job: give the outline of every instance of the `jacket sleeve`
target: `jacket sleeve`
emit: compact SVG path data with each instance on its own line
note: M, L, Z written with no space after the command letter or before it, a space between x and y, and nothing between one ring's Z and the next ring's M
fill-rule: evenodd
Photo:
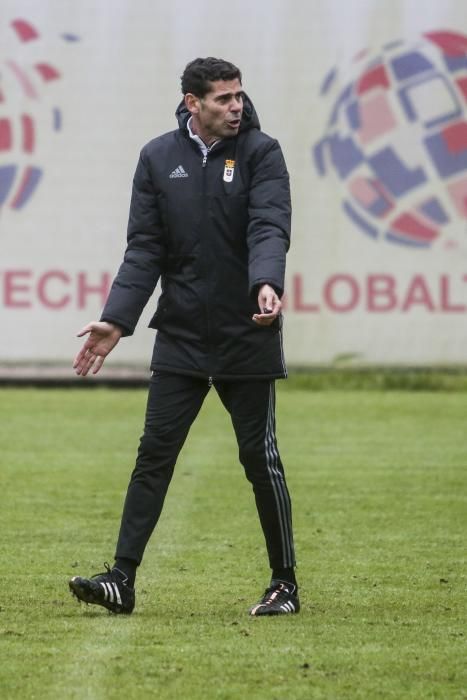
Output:
M254 295L259 286L266 283L271 285L281 297L284 289L285 261L290 242L291 208L289 177L281 149L277 141L273 140L267 144L267 149L257 158L252 166L249 199L249 220L247 234L247 240L249 252L249 294Z
M165 256L165 245L163 227L155 189L146 163L143 149L134 176L128 224L127 245L123 261L114 280L100 320L114 323L123 329L123 335L129 335L133 333L140 316L155 288L163 268Z

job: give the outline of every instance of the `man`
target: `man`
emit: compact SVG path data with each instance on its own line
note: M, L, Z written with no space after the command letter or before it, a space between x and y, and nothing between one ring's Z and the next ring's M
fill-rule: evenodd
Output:
M278 143L262 132L253 105L242 89L240 70L229 62L216 58L197 59L188 64L182 76L183 99L176 112L179 128L151 141L142 149L133 184L126 252L99 322L91 322L78 335L90 334L73 363L78 374L96 373L122 336L132 335L141 313L160 277L162 291L150 327L157 329L144 431L126 497L113 568L89 578L73 577L68 585L79 600L103 606L114 613L131 613L135 603L134 579L146 545L158 521L180 449L209 389L214 386L224 406L229 411L239 446L239 458L252 485L272 571L271 582L260 601L249 610L255 616L299 612L290 501L275 435L275 379L286 376L282 347L281 299L290 229L290 198L288 172Z

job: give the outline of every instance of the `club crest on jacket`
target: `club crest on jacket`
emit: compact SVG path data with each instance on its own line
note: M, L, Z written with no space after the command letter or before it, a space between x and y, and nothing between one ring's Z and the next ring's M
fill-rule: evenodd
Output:
M225 162L224 172L223 179L226 182L232 182L234 174L235 162L234 160L226 159Z

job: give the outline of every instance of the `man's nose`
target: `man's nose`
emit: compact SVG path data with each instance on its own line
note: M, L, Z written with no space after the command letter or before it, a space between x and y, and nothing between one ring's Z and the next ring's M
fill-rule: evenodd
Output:
M243 100L240 98L234 98L231 103L230 107L230 111L235 113L239 113L242 111L243 107Z

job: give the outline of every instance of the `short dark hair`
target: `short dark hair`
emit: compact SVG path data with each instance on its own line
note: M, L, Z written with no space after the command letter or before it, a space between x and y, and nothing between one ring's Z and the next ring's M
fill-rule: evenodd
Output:
M210 83L219 80L233 80L238 78L241 84L242 76L240 69L233 64L225 60L212 57L206 58L197 58L188 63L181 77L181 89L183 94L191 93L200 98L204 97L211 89Z

